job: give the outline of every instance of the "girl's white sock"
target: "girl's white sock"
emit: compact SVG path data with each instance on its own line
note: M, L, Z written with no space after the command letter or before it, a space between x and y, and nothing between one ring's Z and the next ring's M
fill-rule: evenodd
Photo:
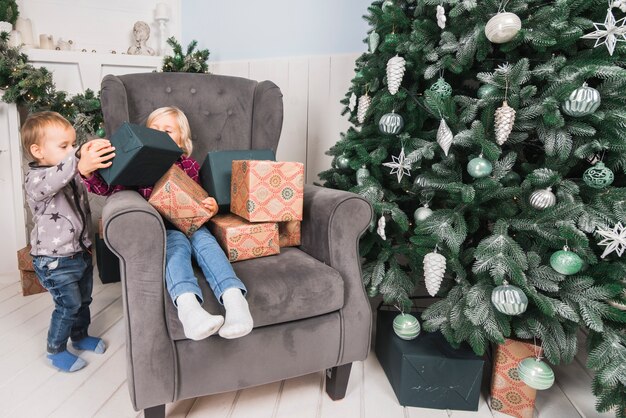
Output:
M224 338L231 339L242 337L250 333L253 327L253 320L250 313L248 304L240 289L236 288L231 288L222 293L222 300L226 311L224 324L219 330L219 335Z
M193 340L201 340L208 337L216 332L224 322L224 317L220 315L212 315L203 309L196 297L195 293L184 293L177 297L176 301L178 309L178 317L183 326L185 336Z

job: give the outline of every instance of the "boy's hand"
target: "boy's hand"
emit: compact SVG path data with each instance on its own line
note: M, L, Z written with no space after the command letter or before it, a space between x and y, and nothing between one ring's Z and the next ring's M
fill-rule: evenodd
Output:
M216 200L212 197L209 196L201 202L202 204L209 212L210 217L212 217L216 214L217 214L219 208L218 207Z
M84 144L80 150L80 159L78 165L78 169L81 175L86 178L91 177L92 173L98 169L108 167L113 163L110 161L116 154L112 152L116 149L114 148L107 139L95 139Z

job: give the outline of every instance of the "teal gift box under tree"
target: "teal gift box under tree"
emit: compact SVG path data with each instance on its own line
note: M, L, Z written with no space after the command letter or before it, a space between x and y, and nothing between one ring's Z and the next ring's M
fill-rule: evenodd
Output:
M393 320L400 313L394 308L383 305L377 310L375 353L392 386L400 405L437 409L477 411L479 402L483 371L485 364L484 359L474 354L469 347L463 346L458 349L452 348L440 333L421 332L417 338L408 341L400 338L393 331Z
M201 181L203 188L207 191L209 195L215 198L219 206L219 212L223 214L230 212L231 194L231 186L232 160L266 160L275 161L275 155L273 151L269 149L263 149L261 150L237 150L215 151L209 152L202 165L200 172Z
M183 153L167 133L142 126L124 122L121 126L109 139L111 143L115 148L115 156L110 167L99 170L100 175L109 185L138 186L154 185Z

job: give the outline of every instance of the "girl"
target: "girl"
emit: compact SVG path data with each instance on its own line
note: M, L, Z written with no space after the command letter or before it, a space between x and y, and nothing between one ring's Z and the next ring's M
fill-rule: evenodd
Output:
M242 337L252 330L253 322L245 296L246 288L236 274L218 243L205 226L199 229L189 238L166 221L166 285L171 298L178 310L178 316L184 328L184 332L187 337L194 340L201 340L219 331L220 336L230 339ZM192 146L189 123L183 112L175 107L164 107L151 112L145 125L150 128L166 132L185 153L174 163L185 171L194 181L199 182L199 164L191 158ZM225 307L225 319L220 315L211 315L202 308L202 293L193 272L191 261L192 256L196 259L217 299ZM108 186L97 172L83 173L83 180L90 192L107 196L125 188L121 186ZM217 203L213 197L209 197L202 202L213 217L218 211ZM137 191L147 200L150 196L153 186L139 187ZM101 156L112 151L108 147L95 150Z

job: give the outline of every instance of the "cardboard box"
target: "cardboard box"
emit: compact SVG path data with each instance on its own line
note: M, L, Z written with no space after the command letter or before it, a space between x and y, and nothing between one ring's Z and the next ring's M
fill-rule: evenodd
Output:
M301 243L301 221L291 221L287 222L278 222L279 234L279 246L282 247L299 246Z
M492 380L491 387L491 398L490 403L492 409L508 415L520 418L532 418L533 416L536 394L536 390L528 386L520 380L517 369L520 361L528 357L535 357L543 352L540 347L531 343L506 338L505 343L497 346L494 359Z
M304 164L295 162L282 162L235 160L232 164L231 197L230 211L251 222L278 222L298 220L302 220L303 210Z
M279 244L278 225L275 223L251 223L233 214L224 214L213 217L209 223L209 227L212 233L220 244L231 262L277 254L280 252Z
M20 271L20 279L23 297L24 296L41 293L47 291L41 284L34 270L33 259L30 254L31 246L29 245L17 251L18 264L18 268Z
M485 363L482 358L474 354L469 347L463 346L459 349L453 349L440 333L427 333L422 331L417 338L409 341L399 338L393 331L393 319L399 314L397 310L378 309L377 314L377 322L375 352L401 405L427 408L477 411L479 402L483 370Z
M245 150L217 151L209 152L202 165L200 172L201 183L203 187L209 194L217 200L220 209L220 213L227 213L230 211L231 195L231 188L232 160L266 160L275 161L275 155L272 150L266 149L264 150Z
M111 143L115 148L115 156L110 167L98 170L101 176L109 185L138 186L154 185L183 153L167 133L142 126L125 122L109 139Z
M153 189L149 202L162 215L177 228L188 236L190 236L200 227L210 219L210 214L201 202L208 197L207 192L181 169L174 164L162 178L158 180Z

